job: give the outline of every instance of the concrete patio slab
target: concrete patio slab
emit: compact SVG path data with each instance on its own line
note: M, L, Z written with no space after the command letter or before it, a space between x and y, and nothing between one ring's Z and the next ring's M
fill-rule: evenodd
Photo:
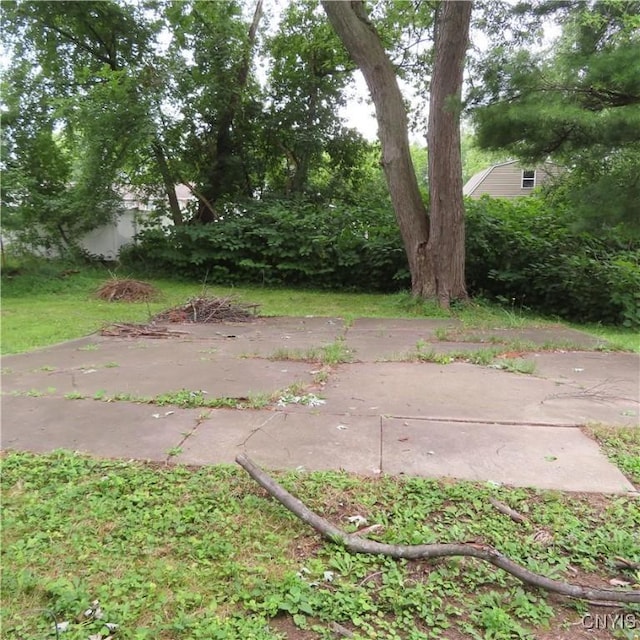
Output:
M195 429L200 411L185 410L165 416L167 408L121 403L106 403L90 400L69 401L57 398L18 398L5 396L2 400L2 424L1 441L2 449L25 450L39 452L48 452L60 448L79 451L103 457L130 458L157 461L166 461L170 449L179 445L188 433Z
M434 422L418 420L382 419L382 471L386 474L403 474L436 477L448 476L454 478L551 489L561 487L565 490L610 493L634 491L633 487L618 469L607 460L595 443L575 428Z
M215 410L203 421L182 446L182 453L174 459L178 462L194 464L233 463L238 453L245 452L256 461L268 468L277 469L303 468L309 470L344 469L353 472L365 474L379 473L380 461L380 418L345 418L341 416L325 416L296 414L280 411L249 411Z
M309 334L298 331L287 332L265 331L261 330L245 338L238 339L233 345L228 345L228 353L232 347L238 355L266 358L292 358L313 357L312 353L334 343L341 336L340 332L323 330Z
M98 392L108 396L119 394L147 397L183 389L205 392L210 398L227 397L246 397L258 394L271 394L286 388L293 383L310 384L313 378L310 365L303 362L224 358L220 357L213 360L189 358L169 360L151 358L147 360L139 357L132 359L120 357L118 367L85 368L68 370L62 369L54 372L38 371L6 376L3 382L3 393L27 394L33 389L43 392L49 389L48 395L62 396L72 392L91 397Z
M319 415L278 412L273 419L266 423L248 439L243 448L245 453L267 468L280 469L300 468L307 471L339 469L355 473L370 475L380 474L380 418L361 417L334 415Z
M470 328L462 332L452 332L450 339L477 342L498 342L505 343L514 342L529 343L540 346L547 345L561 346L574 349L587 348L594 348L606 345L606 341L575 329L558 325L547 325L536 328L506 328L476 329Z
M197 464L232 462L241 449L269 468L344 469L360 473L376 473L386 451L385 473L414 473L489 479L512 484L581 491L628 490L603 459L598 447L574 427L588 423L637 426L640 409L640 358L638 354L579 351L529 352L523 357L537 364L533 376L465 363L383 362L421 346L436 353L484 349L516 339L538 344L565 339L575 345L587 334L549 325L539 329L485 331L486 342L471 343L458 322L447 319L426 320L362 319L347 327L339 318L261 318L246 324L170 325L171 329L185 332L176 338L125 338L94 335L33 352L2 358L2 447L46 452L61 447L112 457L166 460L170 449L182 448L182 454L170 459ZM209 397L244 397L281 391L293 383L306 385L305 392L322 396L326 403L316 406L290 404L261 411L182 409L129 403L63 399L64 394L153 396L183 389L206 391ZM341 337L362 361L322 367L324 381L315 380L318 363L266 359L276 351L304 351L330 344ZM439 340L448 328L465 339L459 343ZM410 430L398 436L399 427Z
M363 331L369 332L394 333L401 331L407 331L418 334L424 337L425 339L435 337L436 332L443 330L460 330L463 326L459 320L452 318L440 318L432 319L424 318L407 319L385 318L356 318L348 328L348 332L353 333Z
M203 465L208 464L233 464L236 456L243 450L244 443L252 437L254 433L262 428L277 416L276 412L268 410L242 411L231 409L206 410L202 414L203 418L196 428L184 442L181 447L181 453L175 457L174 461L178 463Z
M418 345L422 353L444 354L470 352L478 350L487 350L491 346L484 343L473 343L447 342L436 340L425 339L423 334L407 330L398 332L364 331L355 332L348 331L345 342L346 346L352 353L354 362L392 362L417 360Z
M535 375L546 379L574 385L583 390L606 397L626 398L637 402L640 391L640 354L629 353L575 352L543 352L527 356L535 360L536 366Z
M264 327L270 327L274 328L279 332L286 332L284 333L299 331L299 332L314 333L318 331L326 331L330 330L342 333L345 325L343 318L315 316L295 317L275 316L261 318L258 325L261 329Z
M528 376L462 363L443 365L427 363L399 363L390 362L374 364L343 364L324 389L326 404L318 408L318 412L345 413L352 415L380 415L497 421L528 424L543 423L562 426L584 424L595 421L610 424L636 424L637 416L627 413L635 408L627 402L613 399L604 402L598 398L590 398L575 387Z

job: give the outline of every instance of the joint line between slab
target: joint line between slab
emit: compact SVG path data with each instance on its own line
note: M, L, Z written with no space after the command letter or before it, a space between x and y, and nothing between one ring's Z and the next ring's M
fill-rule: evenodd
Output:
M383 419L384 419L382 415L380 415L379 420L380 420L379 439L379 465L378 465L380 476L383 472Z
M464 418L455 418L439 416L419 416L391 415L390 417L394 419L411 420L430 422L444 422L470 424L492 424L506 426L546 427L565 428L575 428L579 429L585 426L585 424L567 423L539 422L532 422L508 420L496 420L489 418L484 419Z

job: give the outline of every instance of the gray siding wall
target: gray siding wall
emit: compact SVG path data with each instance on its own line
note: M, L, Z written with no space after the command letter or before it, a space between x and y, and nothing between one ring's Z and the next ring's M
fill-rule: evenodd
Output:
M510 198L531 195L532 189L528 188L522 188L522 167L515 164L496 165L473 192L470 197L478 198L485 194L495 197L501 197ZM536 178L535 187L539 186L549 179L552 175L556 175L560 172L559 168L552 165L547 165L540 167L536 167Z

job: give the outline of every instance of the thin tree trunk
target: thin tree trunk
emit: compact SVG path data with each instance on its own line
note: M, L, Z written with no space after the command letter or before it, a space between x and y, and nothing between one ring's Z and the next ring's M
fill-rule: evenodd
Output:
M435 275L435 290L425 290L420 294L437 298L441 306L448 307L451 300L467 298L465 279L465 237L460 140L460 118L462 82L472 8L472 3L464 0L448 0L437 5L434 66L431 80L428 137L428 152L430 207L430 234L427 252Z
M355 63L364 75L375 106L382 152L382 164L409 264L414 295L420 295L435 289L432 272L428 269L427 248L429 237L429 224L426 209L421 197L410 153L406 110L396 77L395 70L384 49L379 36L367 18L363 2L322 0L322 4L331 24Z
M175 181L170 171L162 145L158 140L153 143L153 150L163 181L170 208L171 215L175 226L179 226L183 224L183 218L177 197L175 187Z
M216 136L215 155L208 177L208 183L203 190L205 197L201 199L196 217L197 221L207 223L214 221L216 217L216 212L213 208L220 197L226 190L229 177L228 169L235 152L235 146L232 135L232 128L248 81L251 59L251 54L255 43L257 31L262 15L263 0L258 0L248 35L246 51L237 75L237 83L227 108L222 115ZM252 188L250 184L245 184L248 197L252 195Z

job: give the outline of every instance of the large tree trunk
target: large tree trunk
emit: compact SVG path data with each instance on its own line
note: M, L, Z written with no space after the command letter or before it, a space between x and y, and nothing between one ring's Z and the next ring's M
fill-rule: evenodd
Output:
M430 207L430 236L427 250L435 276L435 291L426 291L426 295L435 296L442 307L448 307L451 300L467 298L465 279L465 238L460 141L460 111L464 64L468 40L472 3L464 0L448 0L437 5L434 66L431 80L428 137L428 152Z
M379 36L367 18L362 1L339 1L323 0L322 4L333 27L353 60L364 75L375 106L382 152L382 164L408 260L412 282L413 295L421 295L434 289L433 274L428 270L427 247L429 236L429 226L426 209L421 197L410 154L406 109L398 85L394 68L383 47Z

